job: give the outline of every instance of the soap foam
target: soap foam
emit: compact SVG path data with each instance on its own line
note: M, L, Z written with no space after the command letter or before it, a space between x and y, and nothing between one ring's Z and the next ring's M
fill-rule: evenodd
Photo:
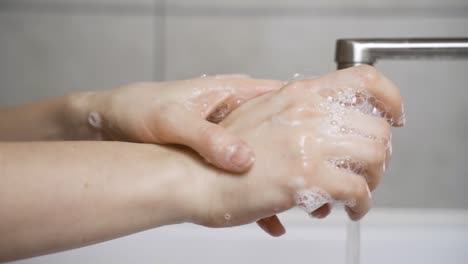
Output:
M350 88L335 89L335 95L327 95L325 103L320 104L320 108L325 112L326 112L331 119L330 123L340 124L344 124L343 115L348 111L376 117L380 117L386 119L390 125L394 124L393 117L388 107L385 106L384 103L373 96L365 90L358 90Z
M355 207L355 201L342 201L333 199L327 192L317 187L312 187L312 188L297 190L294 199L297 206L302 209L307 213L310 214L322 206L326 204L336 205L337 204L344 205L350 207Z
M327 159L327 164L332 167L343 170L348 171L355 174L365 176L363 177L367 176L365 175L367 167L365 163L358 161L353 161L350 157L338 158L334 158L336 157Z
M309 214L324 205L328 203L332 203L333 199L328 193L319 188L316 187L308 189L303 189L296 192L295 197L295 204Z

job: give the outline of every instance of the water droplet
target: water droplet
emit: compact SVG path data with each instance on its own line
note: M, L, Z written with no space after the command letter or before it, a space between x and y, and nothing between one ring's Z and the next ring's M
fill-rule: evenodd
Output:
M373 106L372 113L371 111L372 115L376 116L380 116L380 112L378 108L374 107Z
M227 213L225 214L224 215L224 219L227 221L231 220L231 215Z

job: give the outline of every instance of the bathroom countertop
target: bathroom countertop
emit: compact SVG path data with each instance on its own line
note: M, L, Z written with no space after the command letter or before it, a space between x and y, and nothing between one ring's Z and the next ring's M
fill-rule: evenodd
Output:
M16 263L142 263L204 263L221 263L225 264L252 263L292 263L296 262L307 263L345 263L345 236L346 218L342 210L337 210L325 220L312 219L299 210L295 209L279 215L287 229L287 234L279 238L269 237L254 224L235 228L211 229L188 224L168 226L155 229L92 246L51 255L20 261ZM362 238L361 263L398 264L406 263L417 264L439 263L464 264L468 259L468 210L376 209L371 211L362 222Z

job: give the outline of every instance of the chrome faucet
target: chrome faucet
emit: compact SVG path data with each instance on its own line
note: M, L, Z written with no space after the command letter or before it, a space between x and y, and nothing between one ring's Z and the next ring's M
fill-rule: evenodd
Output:
M335 59L338 69L342 69L362 64L374 65L379 59L429 59L433 58L440 59L468 59L468 38L432 38L410 39L391 38L387 39L339 39L336 43Z

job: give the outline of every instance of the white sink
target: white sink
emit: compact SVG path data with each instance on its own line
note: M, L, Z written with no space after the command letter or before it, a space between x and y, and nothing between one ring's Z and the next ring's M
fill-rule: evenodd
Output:
M163 227L92 246L60 253L20 261L16 263L162 263L166 264L177 263L221 263L225 264L254 263L282 264L289 263L345 263L345 215L335 207L336 212L324 220L313 220L298 210L292 210L279 216L287 227L287 234L280 238L272 238L265 234L255 225L234 228L218 229L209 229L187 224ZM468 211L442 210L427 210L373 209L362 222L361 263L398 264L435 263L468 264Z

